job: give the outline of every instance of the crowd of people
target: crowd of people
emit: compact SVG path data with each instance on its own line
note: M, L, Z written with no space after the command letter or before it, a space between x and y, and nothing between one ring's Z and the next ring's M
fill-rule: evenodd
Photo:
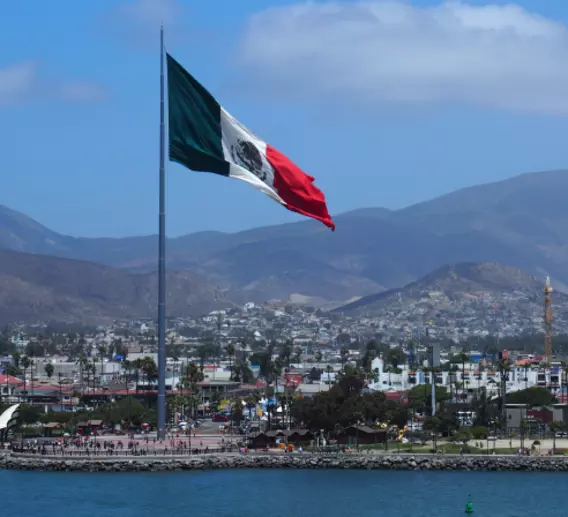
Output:
M190 440L172 439L166 442L162 442L155 439L151 441L147 438L142 440L128 439L128 441L116 440L101 440L80 437L56 440L42 440L34 439L11 443L11 449L15 452L43 455L58 456L112 456L183 455L204 454L231 451L231 443L220 443L216 448L199 442L199 447L192 445Z

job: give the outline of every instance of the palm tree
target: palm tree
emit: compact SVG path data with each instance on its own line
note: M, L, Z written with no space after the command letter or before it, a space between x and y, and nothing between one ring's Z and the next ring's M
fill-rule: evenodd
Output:
M91 382L92 377L91 372L92 374L92 368L93 364L92 363L88 358L84 367L84 371L86 378L87 389L91 389L94 388L94 383Z
M284 344L280 352L280 358L285 366L288 367L290 366L290 361L292 353L292 346L293 344L291 340L287 340Z
M230 376L230 380L234 379L233 378L233 364L235 353L235 348L233 344L230 343L226 345L226 353L228 357L230 365L230 371L231 369Z
M15 367L18 368L19 368L21 359L21 355L20 352L16 351L12 354L12 361Z
M211 397L209 401L210 405L210 410L215 412L217 411L222 399L220 393L216 391L214 391L211 395Z
M530 368L530 364L529 363L525 363L523 367L524 369L525 375L524 379L525 383L525 389L528 389L528 372Z
M342 347L340 351L340 357L342 370L344 368L348 358L349 354L349 350L345 347Z
M132 371L133 364L132 362L126 359L124 359L121 363L121 368L123 371L124 381L128 389L128 383L130 379L131 369Z
M500 360L498 364L498 369L500 374L501 388L501 416L500 414L501 425L504 431L506 428L506 405L507 387L506 382L508 377L508 373L511 368L511 362L508 360Z
M23 371L24 392L27 397L26 378L26 373L27 369L31 366L31 362L29 358L25 355L21 360L21 364Z
M469 354L468 354L464 351L463 351L458 354L457 355L456 360L460 362L461 362L462 368L461 372L462 390L463 388L462 395L462 400L465 400L465 367L465 363L470 360L469 359Z
M247 396L245 400L247 408L248 408L249 412L249 418L252 418L252 409L255 408L258 403L260 399L260 395L257 390L254 390Z
M549 424L549 429L552 433L553 439L553 454L557 453L556 452L556 433L565 431L567 426L566 426L565 422L561 421L554 421Z
M331 384L331 373L333 373L333 368L331 365L327 365L326 369L327 375L327 379L329 384Z
M275 392L277 392L278 388L278 380L280 377L282 373L282 363L280 359L276 359L272 364L271 369L271 377L275 382Z
M151 386L158 378L158 371L157 366L154 360L150 357L144 357L142 360L142 368L143 372L146 376L146 380Z
M203 374L200 368L195 365L194 363L190 363L186 369L186 375L192 394L195 394L197 391L197 384L203 380L204 378Z
M196 420L197 418L197 409L199 408L199 404L202 400L196 395L188 395L182 398L184 398L184 404L186 404L189 409L189 411L191 414L193 419Z
M205 366L205 362L209 359L214 356L215 352L215 348L213 344L209 343L205 343L207 344L202 345L197 348L197 354L199 358L199 362L201 371L203 372Z
M104 365L104 359L105 355L107 352L106 348L103 344L98 347L99 356L101 364L100 377L100 381L102 386L103 377Z
M248 346L247 339L245 338L243 338L239 344L239 348L242 354L242 358L246 361L247 357L247 350Z
M135 390L138 391L139 369L139 360L125 360L123 366L124 371L125 369L125 380L128 384L129 380L131 383L134 379L135 386Z
M81 354L78 359L76 363L79 367L80 373L81 393L83 397L84 395L84 373L87 371L88 359L84 354Z
M243 360L240 360L235 363L234 371L233 380L237 382L246 383L252 382L253 378L253 375L247 363Z

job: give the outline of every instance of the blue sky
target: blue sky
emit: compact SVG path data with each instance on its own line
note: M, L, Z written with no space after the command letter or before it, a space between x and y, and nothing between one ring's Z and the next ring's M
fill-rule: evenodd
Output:
M502 179L524 172L568 167L568 3L527 0L512 4L500 1L448 3L428 1L359 3L355 1L305 3L288 0L186 0L99 1L95 2L21 0L3 8L0 23L0 168L3 180L0 203L28 214L55 231L77 236L123 236L157 232L158 115L158 30L160 19L164 19L168 50L217 96L221 103L248 127L295 160L325 192L331 214L366 206L398 208L470 185ZM297 217L245 184L168 164L168 233L173 236L200 230L235 231L261 225L294 221Z

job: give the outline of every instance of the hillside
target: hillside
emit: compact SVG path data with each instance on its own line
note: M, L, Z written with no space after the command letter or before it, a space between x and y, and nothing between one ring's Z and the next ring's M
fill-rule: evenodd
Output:
M416 281L399 288L388 290L365 297L336 309L335 312L348 312L355 311L369 314L396 305L439 300L446 302L458 302L487 294L520 292L530 300L541 300L541 294L543 283L536 280L534 276L518 269L494 263L485 263L463 263L444 266Z
M6 251L0 251L0 323L15 321L34 322L40 320L68 321L90 323L113 319L144 317L155 317L157 309L157 274L131 274L126 271L81 261ZM214 309L231 305L220 291L193 273L186 271L169 271L167 281L168 285L167 304L168 316L199 315Z
M563 201L564 192L568 191L568 170L526 174L500 182L463 189L404 209L364 208L335 216L337 231L332 233L316 222L309 221L259 228L232 234L217 232L201 232L168 240L168 266L172 268L192 270L220 288L234 301L263 301L269 298L287 298L294 295L310 296L333 302L342 301L405 285L448 263L475 262L497 262L525 270L541 278L548 274L553 278L557 289L568 289L568 206ZM0 212L0 248L91 261L136 272L152 271L156 268L157 237L148 236L119 239L95 239L75 238L57 234L19 213L3 208Z
M333 311L347 315L374 318L380 328L395 329L401 339L407 339L409 334L427 332L432 337L450 337L458 342L462 337L462 331L471 336L485 337L489 334L516 335L520 332L529 332L536 343L542 341L543 325L543 283L527 273L514 268L492 263L462 263L440 268L417 281L403 287L363 298ZM554 291L552 298L552 305L555 329L564 328L568 322L568 296Z

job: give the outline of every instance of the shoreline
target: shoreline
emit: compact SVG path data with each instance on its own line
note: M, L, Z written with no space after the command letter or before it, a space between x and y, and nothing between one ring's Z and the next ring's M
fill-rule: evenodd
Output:
M539 472L559 472L568 473L568 458L560 456L551 457L481 456L468 455L464 456L440 456L413 454L372 455L253 454L212 454L191 456L145 457L77 457L43 456L29 454L10 453L0 455L0 469L51 472L159 472L234 469L343 469L376 470L465 471Z

